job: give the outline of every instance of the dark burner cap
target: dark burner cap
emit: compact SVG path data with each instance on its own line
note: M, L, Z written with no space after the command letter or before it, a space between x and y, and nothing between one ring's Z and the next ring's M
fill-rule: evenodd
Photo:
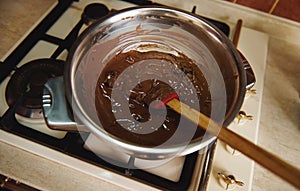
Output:
M82 19L84 23L88 25L101 18L109 13L109 9L103 4L97 3L94 3L87 5L84 10L82 14Z
M50 77L51 78L63 75L64 67L64 61L48 59L37 59L39 60L34 60L23 65L14 72L10 80L7 85L5 94L8 105L11 106L15 103L20 96L24 95L23 99L21 104L17 106L16 111L19 115L29 118L42 118L42 97L44 85Z

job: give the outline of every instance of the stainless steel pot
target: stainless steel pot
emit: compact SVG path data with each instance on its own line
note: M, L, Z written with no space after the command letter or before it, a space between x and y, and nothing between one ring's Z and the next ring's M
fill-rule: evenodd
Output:
M213 111L215 115L215 120L227 127L239 111L244 99L247 84L244 65L240 55L231 42L223 33L206 21L193 14L176 9L163 7L137 7L123 10L99 20L85 30L74 44L69 54L65 72L64 79L60 78L51 80L46 84L44 99L52 99L52 104L44 105L45 117L50 128L70 130L83 128L91 132L111 146L122 152L139 158L150 159L158 159L167 158L176 155L184 155L199 150L213 142L216 138L210 135L203 136L205 138L194 139L187 144L157 147L145 147L131 144L105 131L97 116L94 102L95 98L94 93L99 75L109 59L118 53L130 50L137 50L141 44L156 44L156 51L166 51L171 54L182 53L194 61L210 80L211 91L219 101L215 101ZM75 121L70 118L70 111L64 102L64 92L72 109ZM142 51L154 50L150 48ZM95 55L91 61L91 54ZM64 88L65 92L58 90Z

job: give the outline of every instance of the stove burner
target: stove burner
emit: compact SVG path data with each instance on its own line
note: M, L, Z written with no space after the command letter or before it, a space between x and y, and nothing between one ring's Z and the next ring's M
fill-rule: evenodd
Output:
M24 96L22 101L20 105L16 106L16 113L24 117L38 119L43 118L42 109L42 96L44 85L49 78L51 78L62 75L63 73L64 62L59 60L43 59L37 59L39 60L34 60L18 68L12 76L6 88L6 100L9 106L11 106L22 96Z
M94 3L87 5L84 10L82 14L82 21L86 24L88 25L101 18L109 13L109 9L104 5L99 3Z

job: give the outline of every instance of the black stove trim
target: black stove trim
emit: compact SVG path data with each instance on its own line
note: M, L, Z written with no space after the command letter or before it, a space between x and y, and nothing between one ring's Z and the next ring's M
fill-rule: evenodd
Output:
M130 169L118 167L111 164L100 158L92 152L87 150L83 148L84 141L82 138L83 134L69 132L63 139L57 139L42 133L19 124L15 120L15 122L5 126L1 126L0 129L4 130L8 132L37 143L52 149L63 153L94 165L135 180L154 187L165 190L180 191L187 190L190 185L194 169L194 166L198 156L198 152L195 152L186 156L181 176L178 182L174 182L160 177L139 169ZM85 136L86 139L89 135L87 132ZM207 158L207 154L203 157ZM14 112L9 113L14 115Z
M164 190L187 190L191 181L194 169L195 162L198 156L198 152L187 155L186 158L180 180L176 183L141 170L135 169L134 170L126 169L114 166L108 163L103 160L99 162L101 159L91 152L86 150L82 146L84 143L79 134L70 132L62 139L57 139L17 123L14 113L15 106L22 101L22 96L14 103L0 119L0 129L30 140L39 144L43 145L71 156L112 171L122 175L155 187ZM16 69L17 64L22 60L31 49L40 39L58 45L57 54L50 56L55 59L64 49L68 49L71 45L70 43L78 33L79 30L83 23L79 21L72 31L68 35L65 39L62 39L46 34L48 30L68 8L72 4L73 0L59 0L58 4L53 9L19 45L4 61L0 63L0 82L2 82L12 71ZM228 36L229 32L229 28L227 24L205 18L206 19L211 22L224 32ZM160 5L149 1L142 1L128 0L127 2L133 3L139 5ZM211 164L211 159L205 164L204 168L209 171ZM206 154L205 158L208 158L213 152L214 145ZM206 176L202 176L200 182L203 183L207 182L207 174ZM201 190L207 185L202 185L197 189ZM83 154L86 157L83 159Z

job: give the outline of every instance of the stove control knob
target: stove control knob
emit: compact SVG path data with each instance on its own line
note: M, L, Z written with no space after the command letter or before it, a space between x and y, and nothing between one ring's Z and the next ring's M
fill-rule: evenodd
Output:
M247 98L251 96L251 95L255 95L257 93L255 89L248 89L246 92L245 98Z
M252 95L256 94L256 90L254 89L250 89L246 91L246 94L251 95Z
M241 125L250 120L253 120L253 116L251 115L246 114L246 112L244 111L240 111L237 116L236 119L237 117L237 122L240 126Z
M219 180L220 178L220 183L224 189L228 190L232 190L235 189L236 185L241 186L242 186L245 184L241 181L239 181L232 175L231 174L227 175L227 173L223 173L219 172L218 174Z

